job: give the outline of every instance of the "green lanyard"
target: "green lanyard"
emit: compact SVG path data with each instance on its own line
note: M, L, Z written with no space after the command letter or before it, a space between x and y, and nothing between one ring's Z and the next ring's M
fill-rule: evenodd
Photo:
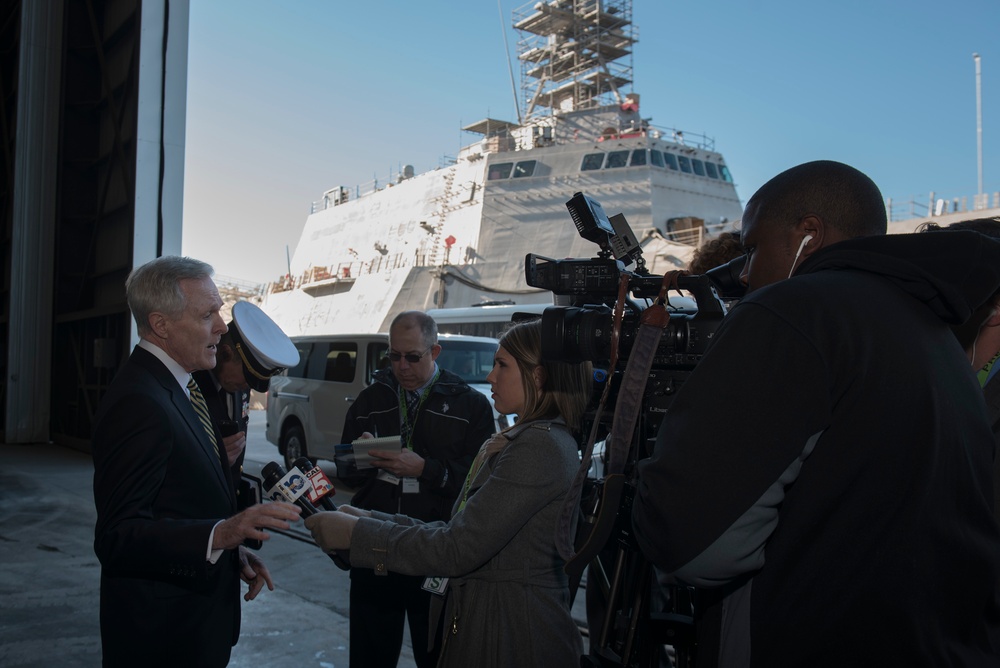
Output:
M988 378L991 369L1000 357L1000 353L998 353L977 372L977 377L980 383L981 387L984 387Z
M486 462L485 452L480 451L483 457L481 459L478 454L469 470L463 488L462 498L456 513L462 511L466 505L472 482Z
M440 370L438 370L422 393L411 425L409 418L406 397L406 391L399 385L398 390L399 409L402 421L402 424L406 426L406 447L412 451L412 443L415 426L424 402L429 395L433 387L440 375Z

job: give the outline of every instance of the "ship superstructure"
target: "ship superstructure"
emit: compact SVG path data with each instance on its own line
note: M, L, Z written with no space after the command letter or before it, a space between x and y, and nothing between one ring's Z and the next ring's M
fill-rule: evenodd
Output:
M532 4L514 12L514 24L522 36L517 47L522 76L522 107L518 122L487 119L462 128L478 138L462 149L453 164L417 175L408 167L390 184L369 189L337 187L325 193L308 218L290 267L290 274L271 285L261 306L291 335L386 330L392 317L401 310L467 306L485 301L548 302L552 295L529 288L523 276L524 255L530 252L555 257L593 257L596 247L577 236L564 204L577 191L599 200L609 215L623 213L642 244L648 269L657 274L683 265L703 236L729 228L742 215L729 167L708 137L655 126L639 114L639 95L630 92L632 50L637 38L631 22L631 0L559 0Z

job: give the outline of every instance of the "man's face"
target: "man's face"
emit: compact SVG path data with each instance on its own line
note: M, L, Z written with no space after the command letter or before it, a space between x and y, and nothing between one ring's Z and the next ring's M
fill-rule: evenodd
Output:
M186 307L177 319L165 317L163 321L162 335L158 342L167 353L187 371L213 369L216 363L216 347L222 334L228 330L220 314L223 303L215 284L209 276L201 279L182 279L179 284L186 299Z
M396 326L390 329L389 342L390 354L397 353L403 356L397 361L391 361L392 371L400 386L409 391L415 390L428 382L434 374L435 361L441 349L439 345L431 345L425 341L419 327ZM404 355L417 355L421 358L416 362L409 362Z
M779 221L761 219L757 214L758 208L752 201L747 207L742 218L741 233L742 244L750 256L741 275L741 279L747 286L747 293L787 278L794 263L797 238L795 229Z
M222 359L226 356L219 356L218 363L214 371L217 379L224 390L230 393L249 390L249 385L246 380L243 370L243 363L237 352L230 346L223 344L229 355L229 360Z

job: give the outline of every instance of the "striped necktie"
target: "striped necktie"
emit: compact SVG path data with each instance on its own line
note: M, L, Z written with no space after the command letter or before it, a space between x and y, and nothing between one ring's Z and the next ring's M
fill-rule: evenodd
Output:
M190 399L192 406L207 434L214 448L217 458L221 458L219 449L215 434L215 430L210 416L205 399L192 376L187 386L190 394Z

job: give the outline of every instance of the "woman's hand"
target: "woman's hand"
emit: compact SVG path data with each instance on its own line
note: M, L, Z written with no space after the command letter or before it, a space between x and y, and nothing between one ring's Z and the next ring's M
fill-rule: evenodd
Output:
M349 505L339 505L337 510L348 515L360 518L371 518L371 511L354 507Z
M314 539L323 551L328 553L350 549L352 535L354 526L357 522L358 518L339 511L332 512L321 512L306 518L304 524L311 532Z

